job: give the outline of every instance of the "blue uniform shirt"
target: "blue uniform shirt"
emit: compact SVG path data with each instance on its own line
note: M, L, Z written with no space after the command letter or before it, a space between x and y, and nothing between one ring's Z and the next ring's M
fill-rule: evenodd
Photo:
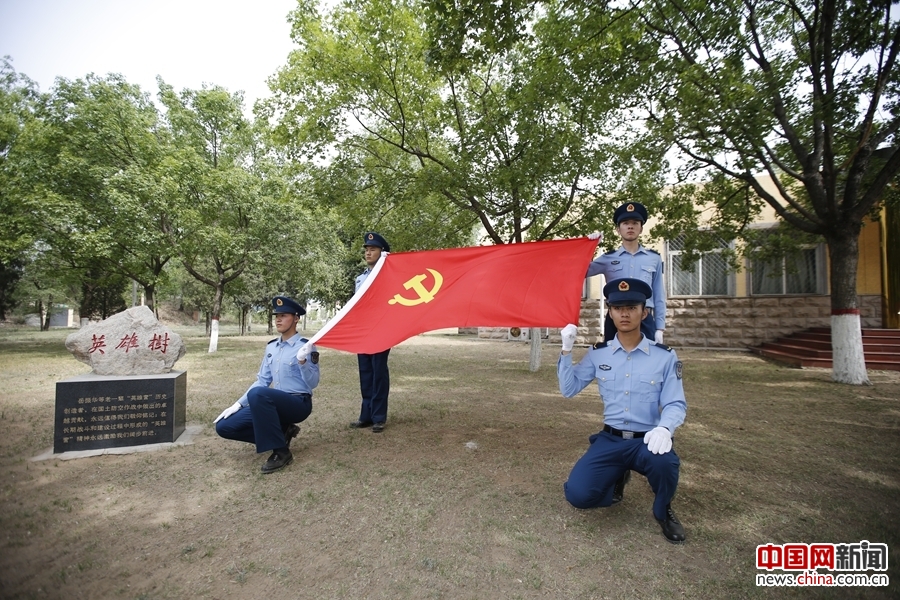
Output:
M320 374L318 365L307 359L306 363L301 365L297 359L297 353L301 346L307 342L297 333L286 341L282 341L281 336L268 343L265 349L265 353L256 380L238 401L243 406L248 406L247 394L255 387L267 387L271 385L276 389L292 394L299 393L311 394L313 389L318 385ZM313 345L312 352L317 351Z
M360 287L366 279L371 272L371 268L366 268L366 270L358 276L355 281L355 292L359 290Z
M604 404L604 423L616 429L639 432L645 432L662 425L672 432L683 423L687 408L681 379L682 367L674 351L642 337L641 342L633 351L627 352L616 337L609 342L590 349L578 365L572 366L572 354L560 355L557 367L560 390L563 396L571 398L596 379Z
M624 278L633 278L642 280L651 287L652 295L647 301L647 307L652 309L655 322L657 329L665 329L666 303L666 294L663 276L664 272L664 264L660 255L653 251L640 246L634 255L629 252L621 245L617 250L608 252L598 257L589 264L587 277L603 274L608 282Z

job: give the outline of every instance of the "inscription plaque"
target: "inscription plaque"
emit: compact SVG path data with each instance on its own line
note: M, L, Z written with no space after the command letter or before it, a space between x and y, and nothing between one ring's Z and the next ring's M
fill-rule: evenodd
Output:
M54 445L54 453L131 446L175 441L185 429L186 399L186 371L173 371L165 374L133 376L103 376L88 374L57 382Z

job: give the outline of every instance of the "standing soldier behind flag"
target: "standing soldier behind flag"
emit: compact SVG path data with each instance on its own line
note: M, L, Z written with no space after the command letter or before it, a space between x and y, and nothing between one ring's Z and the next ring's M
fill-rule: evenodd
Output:
M663 332L665 328L666 306L666 293L664 281L664 265L659 253L641 246L638 239L648 218L647 209L640 203L634 202L620 205L614 213L614 221L617 231L622 239L622 244L618 249L605 253L591 262L588 268L587 277L603 274L607 283L624 278L640 279L650 286L653 295L647 301L648 314L641 324L641 331L649 339L663 344ZM607 313L604 323L604 340L609 341L613 339L616 333L615 323ZM595 240L601 235L596 232L587 237Z
M373 434L384 432L388 409L388 398L390 386L388 363L389 349L373 354L357 354L358 361L360 384L362 399L359 418L349 425L352 429L372 427ZM367 267L355 280L355 291L358 291L378 261L382 252L390 252L390 244L377 232L366 232L364 236L364 257Z

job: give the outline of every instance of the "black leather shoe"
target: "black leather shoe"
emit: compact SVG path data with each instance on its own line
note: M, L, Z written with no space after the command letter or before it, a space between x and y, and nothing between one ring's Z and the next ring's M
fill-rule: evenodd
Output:
M677 518L670 504L666 508L666 519L656 519L661 526L663 534L668 541L674 544L681 544L685 542L685 532L684 528Z
M373 426L373 422L369 421L364 421L358 420L351 423L350 428L358 429L359 428L365 428Z
M290 424L284 431L285 444L289 447L292 439L296 437L300 432L300 427L295 424Z
M372 429L373 433L380 433L384 431L385 427L385 422L377 422L372 425Z
M265 474L271 473L280 469L286 466L292 462L293 458L292 454L288 448L273 451L272 455L268 459L265 464L261 467L261 471Z
M615 483L611 505L615 505L621 502L624 497L624 489L626 484L630 481L631 475L631 471L629 470Z

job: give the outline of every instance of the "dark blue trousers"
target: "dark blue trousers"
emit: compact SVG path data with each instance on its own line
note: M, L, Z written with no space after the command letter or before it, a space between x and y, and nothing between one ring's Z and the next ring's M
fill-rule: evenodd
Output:
M648 338L651 342L655 340L655 335L656 329L655 320L652 309L647 317L642 320L640 329L644 336ZM609 341L613 339L617 332L617 329L607 310L604 322L604 341Z
M656 496L653 506L653 514L659 519L665 518L667 506L674 496L678 484L680 460L672 448L668 453L658 455L650 452L642 438L624 439L605 432L600 432L589 437L591 444L584 455L574 465L564 488L566 500L575 507L582 509L611 506L615 484L627 470L633 470L645 476Z
M240 410L216 423L216 432L224 438L255 444L257 453L261 453L285 447L284 429L291 424L302 422L312 413L312 397L307 394L293 394L267 387L257 387L250 390L248 394L249 406Z
M374 354L358 354L358 363L362 401L359 421L377 423L386 421L388 409L388 400L390 385L390 381L388 365L388 357L390 349Z

